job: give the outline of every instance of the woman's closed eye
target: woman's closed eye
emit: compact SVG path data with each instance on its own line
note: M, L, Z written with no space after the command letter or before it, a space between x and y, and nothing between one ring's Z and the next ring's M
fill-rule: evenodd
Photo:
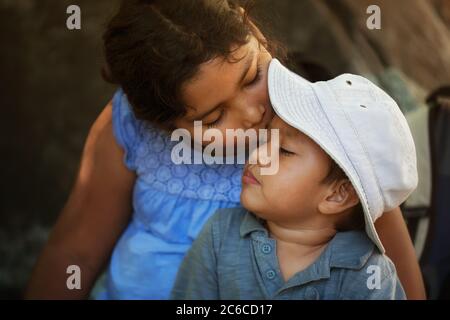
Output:
M262 78L262 66L259 61L257 65L257 70L255 76L250 82L245 85L245 87L251 87L257 84Z
M279 150L280 154L282 154L286 156L290 156L295 155L295 153L286 149L282 147L280 147Z
M219 116L214 120L210 122L206 123L205 122L205 126L209 129L213 128L219 125L222 121L224 117L224 110L223 108L220 112Z

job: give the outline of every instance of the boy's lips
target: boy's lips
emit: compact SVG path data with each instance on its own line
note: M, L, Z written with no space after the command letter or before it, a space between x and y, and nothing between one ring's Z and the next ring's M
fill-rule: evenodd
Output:
M259 182L248 168L246 168L243 173L242 180L243 184L250 184L257 185L261 184Z

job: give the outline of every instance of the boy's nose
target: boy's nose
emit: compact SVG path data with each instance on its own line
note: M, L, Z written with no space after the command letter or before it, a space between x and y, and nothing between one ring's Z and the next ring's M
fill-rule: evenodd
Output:
M266 143L256 148L255 148L249 157L249 163L252 164L256 164L261 167L264 167L270 165L271 160L268 151L271 147Z

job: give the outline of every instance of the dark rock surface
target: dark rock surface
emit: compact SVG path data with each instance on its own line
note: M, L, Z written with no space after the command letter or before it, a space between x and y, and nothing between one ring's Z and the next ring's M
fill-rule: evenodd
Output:
M49 229L65 201L74 179L84 141L90 126L102 108L109 100L114 88L102 81L99 71L102 63L101 46L101 34L105 20L111 12L116 1L2 0L0 4L0 37L2 41L0 53L0 102L2 113L0 117L1 172L0 231L0 297L13 297L18 296L29 274L38 252L45 240ZM75 2L82 9L82 30L69 32L66 27L66 7Z

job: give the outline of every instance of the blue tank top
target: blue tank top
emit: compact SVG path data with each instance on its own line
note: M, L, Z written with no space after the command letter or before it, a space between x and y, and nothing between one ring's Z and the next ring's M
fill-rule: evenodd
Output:
M94 297L100 299L167 299L174 283L177 271L184 256L206 221L217 209L240 206L240 200L242 165L218 164L174 164L171 159L171 149L179 142L170 140L170 135L154 127L147 122L136 119L122 90L118 90L113 97L112 116L114 134L118 143L124 150L124 162L127 168L136 172L137 178L134 186L132 202L133 211L131 221L114 248L105 279Z

